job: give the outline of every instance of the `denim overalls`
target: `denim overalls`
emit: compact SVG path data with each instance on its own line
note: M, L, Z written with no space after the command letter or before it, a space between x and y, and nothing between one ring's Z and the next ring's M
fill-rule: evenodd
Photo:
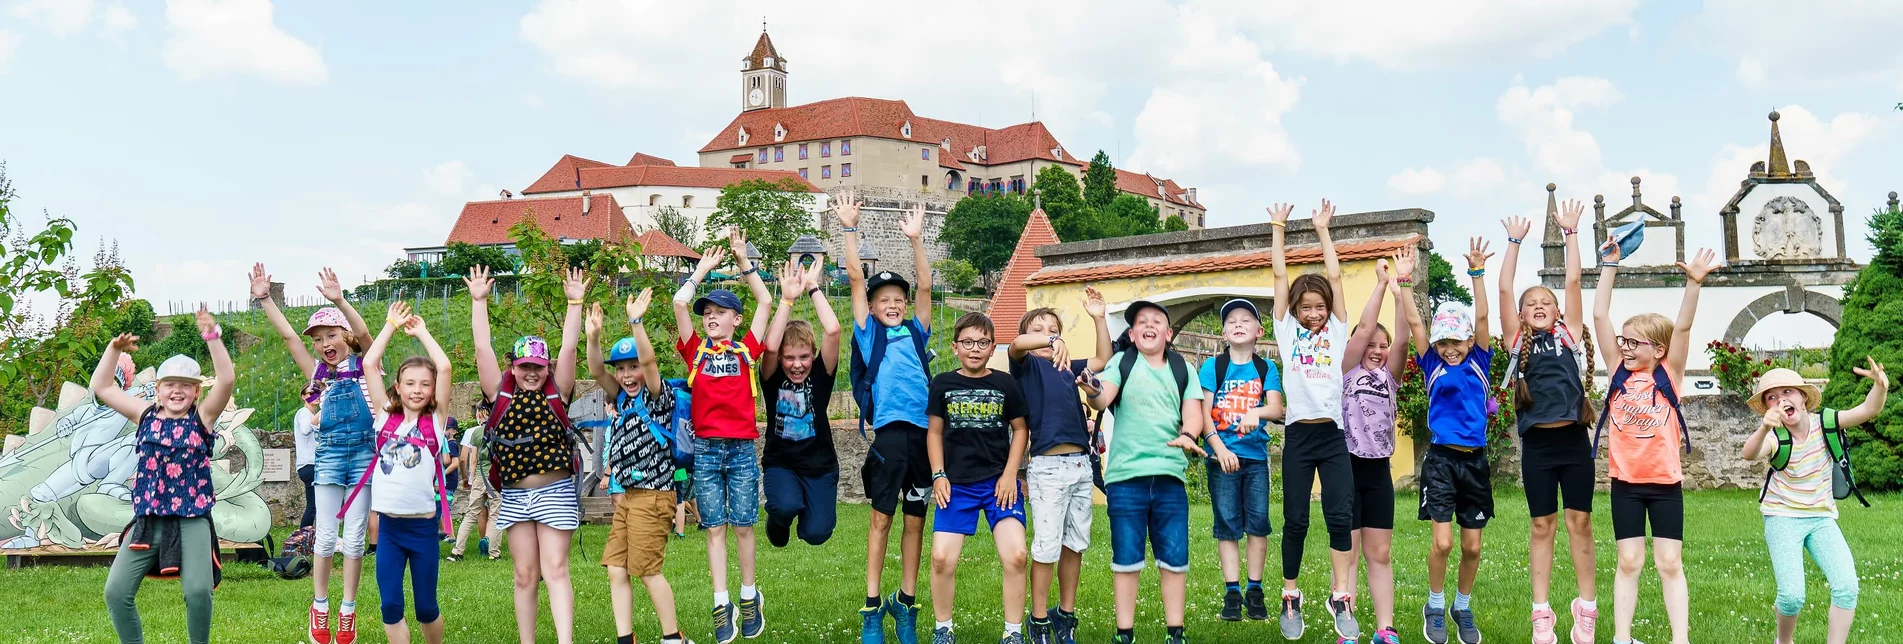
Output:
M313 484L347 486L354 485L375 456L373 417L359 378L362 373L360 356L351 356L348 360L349 370L335 372L327 365L320 365L315 378L329 382L322 396L319 425L316 432L316 470Z

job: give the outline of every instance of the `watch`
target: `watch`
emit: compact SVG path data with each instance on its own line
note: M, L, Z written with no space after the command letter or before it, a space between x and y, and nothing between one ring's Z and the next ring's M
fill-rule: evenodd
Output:
M1049 336L1049 345L1055 347L1058 343L1063 342L1061 336L1053 334Z

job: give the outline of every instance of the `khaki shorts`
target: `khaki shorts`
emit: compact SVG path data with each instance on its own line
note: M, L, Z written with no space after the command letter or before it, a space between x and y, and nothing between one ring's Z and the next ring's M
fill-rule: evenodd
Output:
M603 554L602 565L625 568L632 577L645 577L660 574L674 515L675 501L673 491L635 490L622 492L613 516L611 531Z

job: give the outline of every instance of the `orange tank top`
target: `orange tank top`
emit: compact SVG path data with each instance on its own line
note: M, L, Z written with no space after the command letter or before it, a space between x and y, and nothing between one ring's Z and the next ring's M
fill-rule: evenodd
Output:
M1609 430L1610 477L1627 483L1660 484L1680 483L1683 479L1681 456L1683 447L1680 431L1679 410L1675 408L1658 392L1652 373L1634 373L1624 382L1624 390L1610 401L1607 422Z

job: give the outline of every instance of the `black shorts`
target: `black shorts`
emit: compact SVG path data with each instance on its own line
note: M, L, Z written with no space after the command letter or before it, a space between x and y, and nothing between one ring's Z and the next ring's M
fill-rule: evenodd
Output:
M1592 511L1594 487L1597 476L1586 425L1576 423L1561 427L1544 428L1530 427L1521 437L1523 483L1530 517L1544 517L1559 513L1562 497L1564 509L1588 513Z
M1615 540L1646 537L1649 522L1652 537L1683 541L1684 509L1682 483L1664 484L1628 483L1614 478L1611 482L1610 504Z
M904 515L918 517L926 516L926 500L932 484L930 465L926 447L926 430L910 423L890 423L876 431L861 472L865 493L872 508L881 514L894 515L902 502Z
M1367 459L1350 455L1350 461L1354 484L1353 505L1351 528L1356 530L1367 528L1393 530L1395 495L1389 458Z
M1489 462L1484 448L1465 451L1442 445L1431 445L1424 458L1420 476L1420 504L1418 519L1440 523L1455 522L1464 529L1483 529L1494 514Z

